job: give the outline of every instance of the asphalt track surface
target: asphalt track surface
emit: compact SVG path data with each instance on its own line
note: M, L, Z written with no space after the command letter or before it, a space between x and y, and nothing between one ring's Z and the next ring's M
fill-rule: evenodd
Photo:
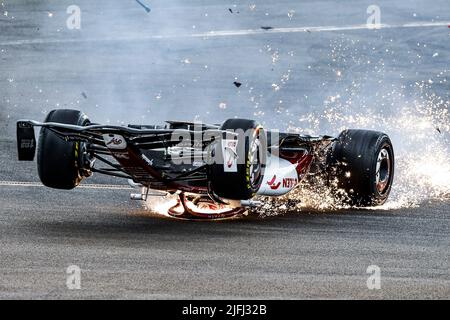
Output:
M66 25L68 1L3 1L0 14L0 298L135 298L154 299L177 298L341 298L345 299L364 298L450 298L450 202L429 200L418 207L393 210L353 210L291 213L268 218L248 217L237 220L214 222L192 222L175 220L146 211L140 203L129 200L130 189L120 180L97 177L88 180L85 187L70 191L55 191L39 186L35 163L19 163L16 159L14 127L18 118L43 119L45 113L54 108L74 108L84 110L98 123L159 123L166 119L201 119L215 123L232 116L253 117L254 109L241 107L249 96L232 85L232 81L250 79L257 94L271 90L271 84L293 65L300 71L284 89L285 105L294 104L297 112L309 113L310 106L322 103L323 97L317 88L326 76L328 43L339 36L382 47L388 39L394 39L397 57L396 71L407 84L449 63L449 49L446 22L450 21L448 1L414 1L379 1L384 27L376 31L364 29L368 1L307 1L299 3L265 1L238 5L209 1L149 3L152 10L149 14L133 1L81 1L76 2L82 10L82 30L67 30ZM438 59L412 68L403 62L417 42L441 49ZM272 116L270 106L280 98L273 92L260 99L263 120L273 128L287 122L286 116ZM82 269L81 290L68 290L66 268L75 264ZM369 290L366 284L370 264L381 268L381 290ZM295 57L287 53L275 63L276 55L260 54L270 45L284 52L295 51ZM448 97L448 86L437 86L436 93ZM366 56L383 55L381 48L378 52L361 52ZM355 78L364 71L349 67ZM310 64L317 72L308 74ZM275 29L263 30L260 26L270 26ZM227 108L218 108L224 100Z

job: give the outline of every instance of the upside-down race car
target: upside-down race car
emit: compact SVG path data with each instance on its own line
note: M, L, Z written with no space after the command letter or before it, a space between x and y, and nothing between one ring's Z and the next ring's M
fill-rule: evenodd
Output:
M40 179L45 186L58 189L72 189L79 185L82 179L97 173L129 179L130 185L140 189L140 193L132 194L132 198L143 200L147 198L149 190L159 190L179 196L178 203L167 210L169 214L176 217L205 219L230 217L241 214L259 201L251 200L256 196L281 196L298 187L301 181L308 183L315 176L323 176L336 190L345 191L348 196L344 200L348 205L361 207L381 205L386 201L391 189L394 175L394 154L391 141L386 134L367 130L345 130L336 138L329 136L310 136L291 133L280 133L274 130L264 130L256 121L243 119L228 119L219 126L192 122L168 121L166 125L142 125L116 126L93 124L80 110L51 110L43 123L29 120L17 121L17 137L19 161L33 161L37 149L37 165ZM34 127L41 127L38 144L35 138Z

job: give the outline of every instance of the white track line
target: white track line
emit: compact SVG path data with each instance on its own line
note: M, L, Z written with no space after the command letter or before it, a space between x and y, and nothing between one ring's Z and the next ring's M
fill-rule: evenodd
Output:
M96 189L117 190L132 190L132 188L128 186L124 185L118 185L96 184L83 184L76 187L78 188L89 189ZM4 186L25 187L44 187L44 185L38 182L30 182L10 181L0 181L0 186Z
M31 44L49 44L70 43L93 42L110 42L133 41L140 41L156 39L196 38L226 37L252 35L276 34L289 33L306 33L336 31L369 30L374 30L366 24L358 24L360 25L337 26L319 26L283 28L273 28L268 30L258 29L228 30L211 31L202 33L169 35L142 35L125 37L105 38L69 39L71 38L51 39L30 39L16 40L0 42L0 46L30 45ZM408 28L448 27L450 22L414 22L416 23L396 24L381 24L377 26L376 30L381 29Z

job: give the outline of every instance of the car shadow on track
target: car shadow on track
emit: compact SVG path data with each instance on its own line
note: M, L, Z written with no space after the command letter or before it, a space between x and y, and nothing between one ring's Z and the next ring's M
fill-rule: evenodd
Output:
M107 240L122 240L145 239L149 241L161 240L168 241L177 241L181 239L226 238L236 238L259 234L273 234L287 232L312 232L317 229L330 231L337 228L352 228L355 224L360 225L364 230L364 220L383 218L394 215L397 213L384 210L342 210L330 212L317 212L311 211L299 212L291 212L263 218L256 215L252 215L236 219L213 221L193 221L181 220L159 215L140 209L134 209L126 213L118 211L108 213L88 212L75 210L70 216L59 216L47 217L41 221L37 220L22 222L23 231L40 238L53 239L63 239L79 241L88 239Z

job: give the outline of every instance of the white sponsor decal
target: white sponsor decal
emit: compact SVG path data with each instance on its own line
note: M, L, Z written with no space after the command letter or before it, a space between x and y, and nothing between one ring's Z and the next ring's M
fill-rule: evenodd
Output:
M192 167L199 167L205 164L203 163L205 162L199 161L193 161L192 165L194 166Z
M124 149L128 146L127 145L126 141L123 136L115 134L104 134L103 137L104 140L107 148L112 149Z
M153 164L154 160L153 159L149 159L149 158L142 154L141 157L149 166L153 166Z
M227 139L222 139L222 146L224 161L224 172L237 172L237 162L238 158L237 151L237 146L238 142L237 140Z
M127 160L130 159L127 153L119 153L117 152L113 154L114 157L118 159L123 159Z

